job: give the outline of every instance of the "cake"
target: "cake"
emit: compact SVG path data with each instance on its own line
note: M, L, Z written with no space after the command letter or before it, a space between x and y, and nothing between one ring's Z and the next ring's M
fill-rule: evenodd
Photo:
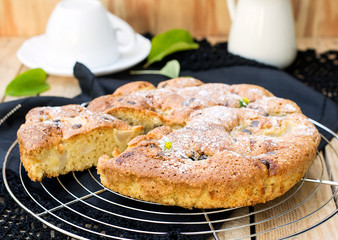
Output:
M21 160L31 180L36 181L41 181L43 177L55 177L73 171L81 171L96 165L99 157L104 154L111 157L114 153L124 151L129 141L136 136L143 132L143 126L136 126L132 127L122 121L104 113L94 113L79 105L67 105L60 107L40 107L32 109L26 116L26 122L22 125L18 131L17 136L19 144Z
M128 145L128 150L113 158L102 156L99 160L97 168L103 185L112 190L130 197L157 203L188 208L224 208L246 206L265 202L282 195L302 178L315 156L320 139L318 131L295 103L289 100L276 97L269 91L259 86L244 84L231 85L215 83L205 84L194 78L179 78L160 83L157 88L149 84L135 82L127 84L113 94L94 99L89 105L89 109L111 114L132 125L137 124L145 126L147 134L134 138Z
M188 208L223 208L247 206L266 202L284 194L302 178L315 157L320 138L318 131L296 104L290 100L277 97L267 90L259 86L247 84L237 84L205 83L193 78L177 78L162 82L157 87L147 82L131 82L119 88L112 94L99 97L90 102L87 108L74 105L56 108L49 107L33 109L26 117L26 122L18 131L21 159L31 179L40 181L44 176L51 177L71 171L79 171L96 165L102 184L113 191L134 198L157 203ZM70 156L68 152L81 153L76 158ZM89 148L94 154L84 154ZM123 139L118 138L122 133ZM82 127L77 129L76 124Z
M295 113L284 116L262 116L254 110L246 109L237 109L220 106L214 106L193 112L186 125L182 129L174 130L167 126L159 127L142 136L136 137L130 142L127 150L113 159L107 156L102 156L99 160L97 168L103 185L112 190L131 197L161 204L179 206L187 208L226 208L252 205L266 202L282 195L302 178L315 156L319 137L316 130L302 113Z

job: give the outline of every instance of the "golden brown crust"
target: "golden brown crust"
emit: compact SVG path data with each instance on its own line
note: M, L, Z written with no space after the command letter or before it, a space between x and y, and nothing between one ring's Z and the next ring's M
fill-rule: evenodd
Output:
M174 79L159 84L158 88L146 91L132 92L122 99L110 98L108 108L103 111L108 113L125 106L136 111L148 110L163 118L163 127L155 128L146 135L138 137L129 142L127 151L112 159L106 156L99 158L98 169L102 183L107 187L128 196L158 203L193 208L210 208L246 206L268 201L282 195L301 179L314 158L320 139L318 132L312 124L301 112L300 108L292 101L275 97L271 92L259 86L244 84L233 85L219 84L204 84L191 80L190 85L184 82L180 88L180 79ZM172 148L164 149L165 142L172 144ZM244 98L250 101L240 108ZM95 99L92 104L96 104L101 100Z
M204 84L203 82L197 79L189 77L178 77L180 78L169 79L171 80L164 81L158 84L157 88L181 88L199 86Z
M130 94L132 92L143 90L146 90L155 89L155 86L152 84L148 82L142 81L138 81L134 82L128 83L118 88L113 94L115 96L122 96Z
M248 84L234 84L230 86L230 91L234 94L248 98L250 102L253 102L260 98L264 97L262 96L269 97L274 97L274 95L269 91L262 87L256 85Z

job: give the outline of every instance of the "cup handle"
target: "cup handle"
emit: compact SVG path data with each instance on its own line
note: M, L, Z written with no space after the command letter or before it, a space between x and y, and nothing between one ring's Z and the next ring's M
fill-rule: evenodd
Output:
M136 44L136 34L131 26L127 23L118 17L108 12L108 17L110 18L113 23L114 28L116 31L116 35L122 34L126 36L122 39L128 39L128 41L119 41L119 37L117 36L118 47L118 51L122 54L126 54L130 52L135 48Z
M234 21L236 8L235 1L233 0L227 0L227 5L229 13L231 20L232 21Z

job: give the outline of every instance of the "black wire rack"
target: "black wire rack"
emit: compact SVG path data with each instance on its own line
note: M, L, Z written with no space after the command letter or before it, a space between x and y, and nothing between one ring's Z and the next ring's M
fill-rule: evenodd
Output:
M57 178L45 179L41 182L32 182L27 176L19 159L19 152L16 140L9 149L6 155L3 166L3 181L9 193L18 205L37 219L49 227L71 237L79 239L93 239L103 237L113 239L186 239L240 239L251 238L288 228L288 231L283 232L283 238L289 238L311 230L336 215L338 211L338 183L333 180L331 176L327 176L327 161L326 156L318 152L316 159L303 179L284 195L270 202L253 207L226 209L216 209L208 210L196 209L190 210L177 207L164 206L157 204L129 198L107 189L101 184L94 168L81 172L73 172ZM8 165L18 165L17 179L7 178ZM333 132L317 122L312 121L317 127L330 135L337 140L338 136ZM336 160L338 160L337 149L322 135L323 140L334 154ZM322 196L319 204L316 196L322 188L328 188L329 195ZM326 214L315 222L307 220L324 209ZM312 168L316 168L316 175L310 174ZM299 222L308 222L299 226ZM292 232L290 226L294 226Z

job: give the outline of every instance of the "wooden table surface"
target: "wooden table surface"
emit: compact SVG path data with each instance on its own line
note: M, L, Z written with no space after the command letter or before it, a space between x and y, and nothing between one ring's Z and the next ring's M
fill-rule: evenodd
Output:
M250 227L250 223L256 223L254 231L259 233L269 230L268 232L257 235L256 239L276 239L302 230L322 220L331 213L337 210L337 187L322 184L313 196L302 204L300 204L311 192L317 185L316 183L305 182L304 185L296 195L284 203L271 209L254 215L254 217L246 217L224 223L221 228L234 228L230 231L223 231L217 234L217 238L222 239L235 238L250 235L250 231L254 230ZM11 101L18 98L4 96L6 85L18 74L28 69L20 63L16 56L16 51L26 38L4 37L0 37L0 90L1 102ZM72 77L49 76L47 80L52 88L40 95L73 97L80 93L80 89L76 79ZM298 236L294 239L338 239L338 217L337 214L330 219L317 227ZM333 139L330 144L320 155L325 159L324 170L324 179L338 182L338 158L335 151L338 151L338 139ZM303 39L298 39L298 49L314 48L319 52L323 52L327 50L338 50L338 39L326 38L318 39L305 38ZM318 178L320 173L320 160L316 159L310 169L307 178ZM242 215L248 213L254 209L256 211L262 208L264 205L259 205L252 208L242 208L235 210L232 216ZM327 205L316 212L301 220L298 219L318 209L328 200ZM298 204L298 207L287 214L278 215ZM212 43L226 40L221 38L209 38ZM336 198L330 200L330 198L336 190ZM272 216L276 216L273 220L265 221ZM273 201L263 207L273 204ZM287 223L294 221L296 223L289 224ZM280 227L275 228L275 226L284 226Z

